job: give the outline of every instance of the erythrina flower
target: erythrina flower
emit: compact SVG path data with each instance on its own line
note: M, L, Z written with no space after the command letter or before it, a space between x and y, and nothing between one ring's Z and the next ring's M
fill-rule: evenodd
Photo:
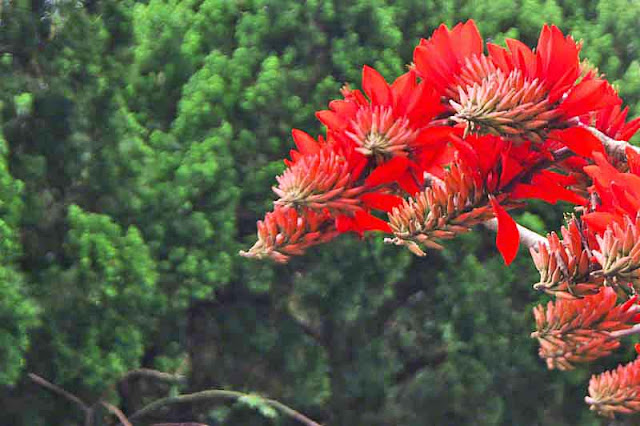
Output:
M467 232L471 227L494 217L498 218L499 235L496 240L507 264L515 257L519 241L516 229L514 234L515 224L505 211L501 203L507 199L506 194L499 194L490 200L486 190L486 183L479 170L458 158L451 165L442 179L435 179L428 188L394 208L389 215L390 225L395 237L388 242L405 246L418 255L424 255L421 245L430 248L441 248L438 240L449 239L461 233ZM517 204L507 203L505 208L514 208Z
M307 248L333 239L339 233L334 225L334 220L326 213L318 213L310 209L297 210L289 207L276 206L274 210L266 215L264 220L257 223L258 241L247 251L239 252L242 256L260 259L270 258L280 263L288 262L290 256L303 254Z
M640 289L640 215L633 221L629 216L625 216L623 226L614 221L610 223L602 236L596 234L596 239L598 243L598 249L593 251L594 256L601 267L600 273L609 285L616 286L631 284L635 287L636 291Z
M431 87L424 82L418 83L414 72L410 71L399 77L390 86L379 73L366 65L363 69L362 85L365 95L358 90L353 90L346 86L341 90L345 99L330 101L329 110L319 111L316 115L321 122L327 126L328 134L345 145L351 145L353 150L364 155L378 165L398 156L406 157L411 160L411 166L394 178L410 194L416 193L422 183L422 172L436 170L444 163L448 162L451 151L446 141L453 129L449 127L432 125L432 119L444 111L439 99Z
M364 161L353 163L334 151L329 146L321 149L316 153L302 156L279 176L276 179L279 185L273 188L274 192L280 197L275 203L278 205L294 207L307 207L319 211L325 209L333 211L353 211L358 209L360 202L357 197L365 188L355 184L359 177L365 165Z
M490 55L484 56L482 52L482 39L472 20L464 24L459 24L449 31L445 25L436 30L430 39L421 41L414 53L415 68L419 75L432 84L436 89L450 104L453 111L452 120L464 124L468 130L502 135L518 142L529 140L536 143L544 143L549 129L566 127L571 124L569 119L587 114L618 103L619 99L613 89L605 80L595 77L592 72L583 75L579 59L580 46L569 36L564 36L556 26L543 26L535 53L521 42L510 39L506 41L508 49L492 44L486 44Z
M585 397L585 402L590 405L590 409L599 413L607 417L613 418L616 413L624 414L628 414L640 411L640 357L634 361L618 368L612 371L608 371L601 374L592 376L589 385L589 396Z
M554 302L549 302L546 307L539 305L533 310L536 322L536 331L531 335L540 342L539 356L546 360L549 369L557 368L563 370L572 369L574 363L588 362L607 355L620 346L616 332L631 329L640 319L636 303L638 298L634 297L622 304L617 304L618 297L615 291L609 287L602 287L598 293L579 299L559 299Z
M597 292L603 284L604 278L590 274L595 268L591 259L590 249L584 245L585 237L580 227L580 221L574 217L568 221L567 225L561 228L562 241L554 232L548 234L546 243L542 243L530 248L531 255L535 265L540 274L540 281L534 285L534 289L544 291L559 298L565 298L572 299Z

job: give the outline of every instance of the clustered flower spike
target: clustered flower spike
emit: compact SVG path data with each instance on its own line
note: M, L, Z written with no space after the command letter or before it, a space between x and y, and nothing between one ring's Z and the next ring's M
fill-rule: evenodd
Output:
M594 270L589 249L585 246L583 233L580 229L578 220L573 216L561 230L562 240L554 233L549 233L546 243L541 243L536 247L529 248L535 265L540 273L540 281L534 285L534 289L544 291L558 298L573 298L595 293L603 285L604 279L600 276L594 276L590 273Z
M608 287L602 287L598 293L579 299L559 299L554 302L548 302L547 306L539 305L533 310L536 322L536 331L531 335L540 342L540 357L546 360L549 369L572 370L575 363L589 362L601 357L608 355L620 345L614 332L631 328L634 324L640 320L636 303L637 297L632 298L621 305L617 305L618 299L616 292Z
M614 418L616 413L624 414L628 414L640 412L640 357L634 361L618 368L612 371L608 371L592 377L589 384L589 396L585 397L585 401L590 405L590 409L610 418Z
M286 207L276 207L274 211L267 214L264 220L258 222L258 240L250 250L239 253L245 257L270 258L280 263L286 263L291 256L303 254L308 247L326 242L334 238L337 232L332 223L325 214L317 213L310 209L298 211L294 208Z
M516 257L521 238L529 248L541 278L534 288L556 299L535 308L536 330L532 335L540 344L539 353L550 368L564 369L605 356L620 346L622 336L639 333L636 294L640 287L640 151L626 142L640 129L640 117L627 122L628 109L602 74L579 59L581 45L554 26L543 26L535 50L514 39L506 39L506 48L489 43L485 44L473 20L448 28L444 24L416 46L409 70L390 83L372 67L363 66L361 90L344 85L341 97L316 114L326 133L316 139L296 128L292 133L296 147L285 161L286 170L276 178L274 209L258 222L258 240L243 256L284 262L343 233L388 233L387 242L402 246L423 257L426 249L442 249L442 242L485 222L497 230L496 245L507 265ZM639 362L593 377L587 401L597 412L607 415L640 411ZM523 206L529 198L554 204L561 200L575 205L575 210L560 232L528 239L508 213L511 209Z

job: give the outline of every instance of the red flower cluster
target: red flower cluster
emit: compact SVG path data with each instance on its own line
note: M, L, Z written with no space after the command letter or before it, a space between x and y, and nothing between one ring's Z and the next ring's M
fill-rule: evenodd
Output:
M363 67L361 91L344 86L341 97L316 114L327 134L316 139L299 130L292 130L297 149L291 151L285 172L277 178L275 208L258 225L258 242L242 255L259 258L268 257L280 262L347 231L362 234L371 230L393 235L385 241L406 247L421 256L426 248L441 249L440 240L452 238L478 224L497 218L497 247L508 265L517 254L520 238L518 227L507 211L534 197L553 204L561 200L576 205L575 214L558 235L551 233L545 241L528 245L541 278L534 287L559 299L534 309L541 355L551 368L566 369L608 354L619 346L619 337L640 331L635 294L640 288L640 152L626 143L640 128L640 118L627 122L628 110L614 89L596 70L580 62L580 44L554 26L543 26L535 50L509 38L504 48L488 42L485 55L482 37L472 20L449 29L443 25L428 39L419 41L409 71L390 84L373 68ZM617 372L593 379L588 403L604 414L640 410L638 400L620 399L606 392L635 396L640 366L637 362Z
M331 101L328 109L315 114L326 127L326 136L316 140L298 129L292 133L297 147L286 162L288 168L278 179L276 205L309 210L329 217L338 232L393 231L380 214L390 213L395 218L410 216L393 213L396 207L406 211L403 203L415 206L428 195L424 191L443 192L431 186L447 179L454 161L467 176L463 191L475 194L451 209L438 210L439 223L414 223L409 245L405 240L406 231L395 232L393 240L421 253L419 242L433 239L433 235L448 235L452 224L465 230L477 222L470 213L483 211L482 218L497 217L499 222L497 242L506 263L510 263L518 250L517 227L504 209L517 205L515 199L538 198L554 203L561 200L584 205L587 199L567 188L580 183L579 175L586 160L567 162L564 169L549 171L549 166L559 162L558 154L564 148L584 156L595 150L604 152L600 141L588 131L578 126L581 120L595 120L597 127L614 136L630 136L640 123L625 124L626 111L619 108L621 101L611 86L594 72L582 66L578 56L581 47L554 27L543 27L536 52L515 40L507 40L507 49L491 44L487 45L489 55L484 55L482 39L472 20L448 30L444 25L416 47L412 68L390 84L372 67L363 67L362 92L345 86L342 90L343 99ZM244 255L262 257L272 250L280 252L282 247L261 241ZM430 211L436 206L423 204L423 208ZM438 227L448 228L444 234L437 232ZM420 229L427 230L428 235L417 235ZM417 214L427 220L429 214Z

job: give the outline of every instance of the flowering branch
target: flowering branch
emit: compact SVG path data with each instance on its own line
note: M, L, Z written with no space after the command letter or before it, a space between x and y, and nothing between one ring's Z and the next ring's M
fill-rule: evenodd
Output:
M400 245L423 257L425 248L440 249L440 241L453 238L479 224L496 232L496 245L507 266L515 258L520 244L528 248L541 278L533 287L554 297L556 301L534 309L541 356L550 368L571 369L576 362L587 362L609 354L619 346L618 338L640 332L637 298L640 282L640 149L627 143L640 128L640 118L627 121L628 109L612 85L579 59L581 45L554 26L543 26L535 50L515 40L507 40L505 48L489 43L485 44L473 20L450 29L443 25L415 48L410 70L390 84L376 70L364 65L361 91L343 87L343 99L331 101L328 109L315 114L326 129L326 136L315 139L300 130L292 131L297 150L293 150L284 173L277 178L275 210L258 223L258 242L243 256L272 259L282 262L316 244L327 242L341 233L379 231L393 235L384 242ZM640 410L640 361L602 379L591 379L596 385L588 400L597 411L606 415ZM507 211L535 198L553 204L561 200L575 205L579 216L570 218L558 234L551 232L544 237L516 223ZM420 286L411 284L382 306L382 319ZM623 401L607 392L620 388L630 396ZM386 213L386 220L371 212Z

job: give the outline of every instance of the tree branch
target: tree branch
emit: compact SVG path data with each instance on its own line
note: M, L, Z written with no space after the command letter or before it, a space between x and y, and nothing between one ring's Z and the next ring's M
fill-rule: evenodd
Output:
M437 366L446 360L449 352L445 349L439 349L429 356L421 356L411 360L404 364L403 368L394 374L394 383L399 384L411 378L422 369L430 365Z
M623 161L627 161L626 148L629 147L635 151L640 154L640 148L632 145L626 141L616 140L606 135L594 127L588 126L582 123L579 123L578 126L586 129L598 138L603 144L607 153L611 156Z
M99 402L110 412L116 416L122 425L126 426L133 426L132 424L122 412L120 409L109 403L104 401Z
M640 324L637 324L632 327L627 329L622 330L614 331L610 333L611 338L615 339L623 337L640 333Z
M28 377L36 383L63 397L79 406L85 414L85 416L90 415L91 411L91 407L81 400L81 399L60 387L33 373L29 373Z
M194 393L168 397L157 400L146 406L129 416L129 420L139 419L147 415L156 410L166 406L181 403L190 403L221 399L225 399L236 400L240 398L250 396L247 394L235 391L221 390L208 390ZM301 413L291 408L276 400L265 398L261 398L264 402L288 416L307 426L321 426L320 424L312 420Z
M547 244L547 239L543 236L519 224L516 225L518 229L520 237L520 242L528 248L535 247L540 243ZM486 228L495 232L497 232L498 228L498 223L496 217L483 223Z
M119 381L125 381L132 378L136 378L141 377L154 379L160 381L171 383L181 384L185 384L187 380L186 377L180 374L175 374L163 372L156 370L144 368L138 368L140 369L129 370Z

